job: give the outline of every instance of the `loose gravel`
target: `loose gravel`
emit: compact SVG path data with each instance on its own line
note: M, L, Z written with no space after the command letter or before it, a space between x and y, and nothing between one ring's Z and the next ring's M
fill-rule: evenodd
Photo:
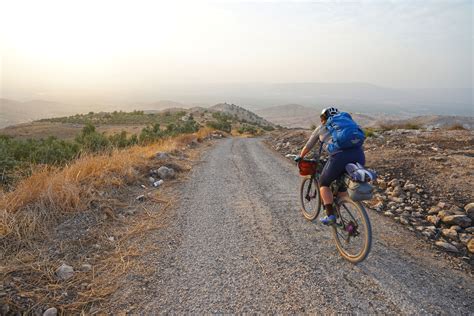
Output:
M465 271L456 270L452 263L433 251L425 244L383 216L370 211L374 240L371 253L365 261L357 265L347 262L337 253L330 229L315 222L306 221L299 212L298 191L300 180L296 167L287 160L264 145L261 139L232 138L222 140L202 157L203 162L195 167L188 180L179 189L180 202L162 218L164 227L149 236L149 241L161 249L140 259L153 270L150 275L143 276L137 271L125 280L121 290L115 294L110 312L153 313L233 313L252 312L275 313L325 313L444 314L468 314L474 312L474 278Z

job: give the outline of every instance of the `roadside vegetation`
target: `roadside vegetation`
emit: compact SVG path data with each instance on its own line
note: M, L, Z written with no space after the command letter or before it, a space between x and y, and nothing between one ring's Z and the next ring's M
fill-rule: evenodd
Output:
M124 131L108 136L103 133L97 132L95 126L90 122L86 122L80 134L79 133L73 141L60 140L53 136L44 139L36 140L31 139L25 140L17 140L5 135L0 135L0 187L9 190L20 179L30 174L35 167L41 165L62 166L69 162L82 156L93 153L110 152L115 149L121 149L137 145L146 145L168 137L172 137L181 134L187 134L196 132L200 128L199 124L192 119L185 120L187 121L176 120L167 124L163 129L159 123L151 124L142 129L139 135L129 135Z
M108 125L145 124L152 124L156 123L163 124L167 124L175 122L185 115L186 111L178 111L174 112L170 111L166 111L155 113L146 113L143 111L137 111L129 112L116 111L112 112L98 112L100 113L91 112L84 114L77 114L72 116L64 117L51 118L39 120L41 122L53 122L58 123L81 124L85 124L90 123L95 125L104 124Z
M161 132L151 127L149 131L157 137L153 143L149 137L143 144L138 143L124 148L110 147L106 150L82 152L77 158L63 165L45 165L36 167L30 175L19 180L16 186L9 191L0 191L0 278L5 281L5 296L1 298L11 312L30 314L39 313L52 306L58 308L59 313L87 314L99 309L101 302L117 290L117 282L132 268L136 267L135 256L157 249L135 249L132 241L142 238L148 231L160 228L160 212L152 212L147 208L152 206L164 211L172 202L171 197L163 196L161 188L154 191L148 187L149 170L165 165L172 165L177 172L190 169L192 161L174 158L186 155L185 150L209 137L214 130L203 128L193 133L178 134L180 130L174 127ZM103 145L106 139L96 135L93 126L88 126L78 137L86 143ZM74 276L65 280L58 277L58 268L64 263L74 267ZM135 199L143 191L149 204L144 204ZM167 159L157 158L157 153L167 153ZM135 216L127 215L131 207ZM89 141L97 136L99 140Z
M267 125L262 125L257 123L253 123L248 121L244 119L238 119L237 115L230 115L226 113L218 112L213 112L212 115L212 120L207 122L205 126L215 129L229 133L231 133L233 129L239 134L256 135L260 135L267 131L273 131L274 127Z

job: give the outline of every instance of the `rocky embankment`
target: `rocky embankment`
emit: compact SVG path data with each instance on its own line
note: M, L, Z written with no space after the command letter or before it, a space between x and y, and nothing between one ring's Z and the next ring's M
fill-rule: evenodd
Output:
M376 185L376 193L373 200L366 203L377 212L393 219L440 249L462 256L472 264L474 257L474 199L472 185L474 170L474 132L462 130L458 131L436 130L432 131L414 130L391 130L382 132L376 132L366 139L365 148L368 167L376 170L379 175ZM312 131L306 130L287 130L273 133L268 141L273 148L282 154L299 153Z

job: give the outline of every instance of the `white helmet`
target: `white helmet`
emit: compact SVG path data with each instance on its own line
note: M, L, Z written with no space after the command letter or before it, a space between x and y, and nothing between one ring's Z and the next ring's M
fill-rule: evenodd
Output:
M333 107L329 107L322 110L320 117L326 119L339 113L339 111L338 109Z

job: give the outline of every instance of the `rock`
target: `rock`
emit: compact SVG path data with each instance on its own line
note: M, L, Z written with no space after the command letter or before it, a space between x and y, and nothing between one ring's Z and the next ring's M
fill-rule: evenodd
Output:
M462 244L467 245L470 239L473 239L471 238L473 237L468 234L462 233L458 235L459 239L460 240Z
M407 184L406 183L403 189L406 191L414 192L416 189L416 185L411 183Z
M159 152L155 155L156 159L160 159L161 160L170 158L169 154L165 152Z
M446 251L453 252L458 252L458 249L453 245L447 242L441 241L436 241L435 243L437 246L442 248L446 250Z
M167 166L161 166L158 170L157 172L160 178L163 179L171 179L175 177L175 173L174 169L166 167Z
M390 196L389 199L390 200L397 203L401 203L403 202L403 198Z
M413 207L409 206L404 207L404 210L410 212L414 211L413 210Z
M400 186L398 186L394 188L389 194L393 197L400 197L403 192Z
M161 179L153 183L154 188L155 187L158 187L164 183L165 182Z
M439 224L440 218L438 216L434 215L431 215L426 217L426 220L436 226Z
M464 215L447 215L449 216L444 216L442 219L443 223L450 225L458 225L462 227L468 227L471 225L472 221L468 216Z
M431 238L435 236L437 230L435 226L427 226L422 233L425 236L429 238Z
M465 227L465 232L470 233L474 233L474 226L466 228Z
M467 248L470 253L473 254L474 254L474 238L471 238L467 244Z
M456 230L452 229L443 229L442 231L442 235L450 239L456 240L458 236L458 234Z
M86 272L91 270L92 269L92 265L88 264L85 264L81 265L81 270Z
M445 202L439 202L437 205L438 208L442 209L446 207L447 206Z
M461 227L457 225L454 225L449 228L452 229L458 232L459 232L463 229Z
M74 276L74 270L72 266L67 265L63 263L56 271L56 274L59 278L63 280L67 280Z
M471 203L467 204L464 208L465 211L467 216L472 220L474 221L474 203Z
M56 316L57 314L57 309L54 307L50 307L52 308L48 308L43 314L43 316Z
M404 225L408 225L410 224L409 220L405 217L401 216L403 217L400 217L400 223L402 223Z
M387 212L384 212L384 215L389 217L393 217L395 215L391 212L389 211L385 211Z
M433 156L435 157L430 157L429 159L430 161L443 162L447 161L447 158L443 156Z
M383 180L379 179L378 181L377 179L377 183L378 187L384 190L387 189L387 185L388 186L386 182Z
M413 217L419 218L423 218L425 216L420 212L415 212L411 214Z
M136 197L136 200L139 201L144 201L145 199L145 195L140 195Z
M150 183L154 183L156 181L155 178L151 177L149 177L149 181Z
M435 206L433 207L432 207L428 210L428 214L430 215L437 214L439 213L441 209L439 207Z
M115 240L116 239L112 236L108 237L108 239L109 241L114 242Z
M452 211L448 210L443 210L439 212L438 215L441 219L442 219L447 216L451 215L455 215L454 214Z
M388 184L389 187L395 187L400 185L400 181L398 179L395 179L391 180Z

